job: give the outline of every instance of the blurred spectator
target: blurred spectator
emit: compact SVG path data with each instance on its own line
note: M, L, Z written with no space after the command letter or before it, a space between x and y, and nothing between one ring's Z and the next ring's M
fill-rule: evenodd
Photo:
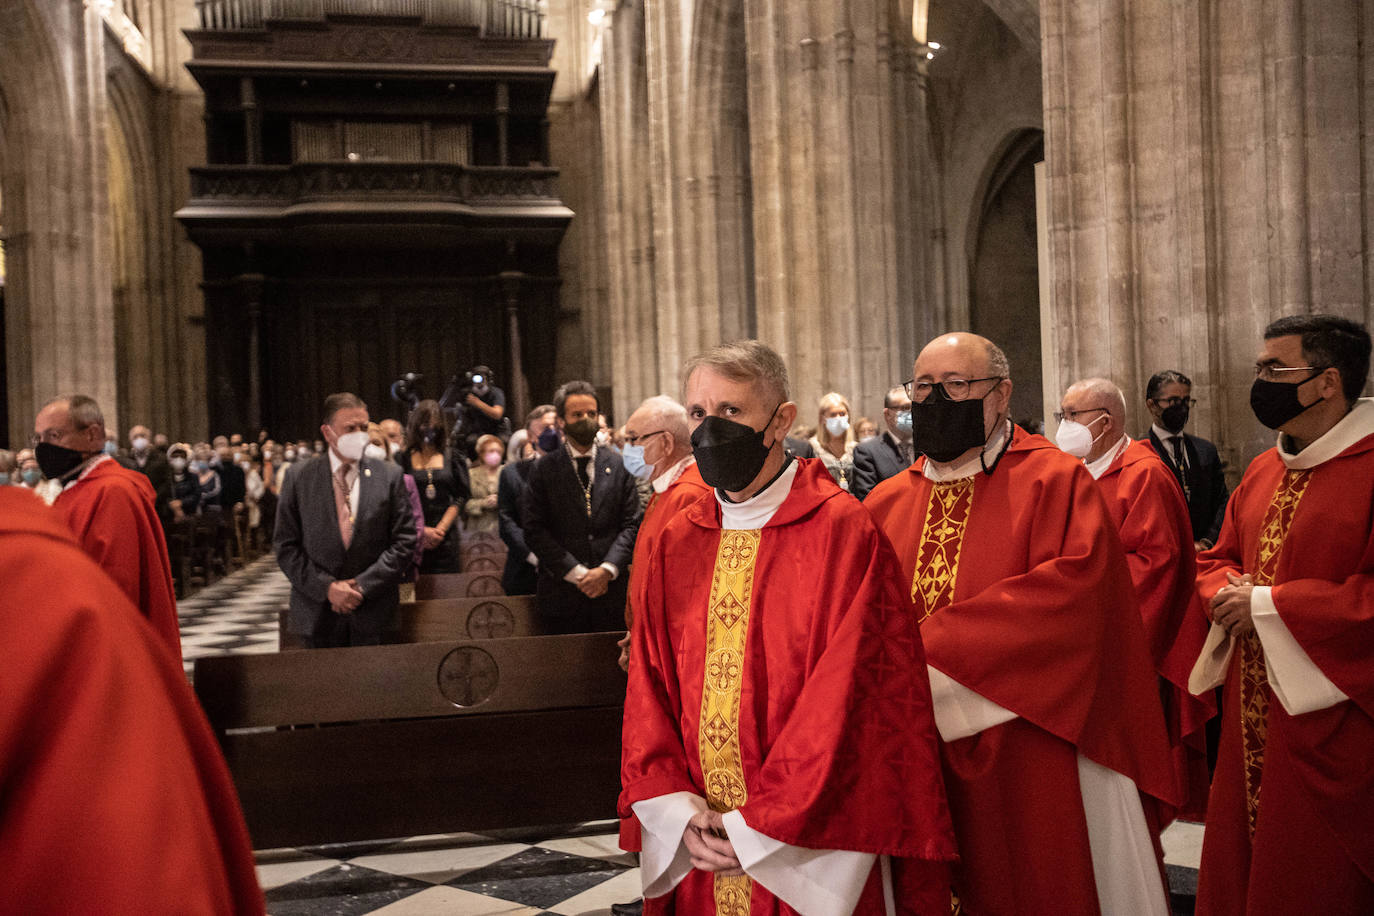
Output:
M407 428L407 438L402 464L404 471L413 477L420 494L424 519L422 573L455 573L460 571L459 536L456 524L460 510L469 493L465 460L449 454L447 421L437 401L427 399L420 402L411 413Z
M0 486L19 483L18 464L15 454L8 450L0 449Z
M16 456L20 485L32 490L43 499L46 504L52 505L61 489L61 485L56 481L46 480L38 463L33 449L22 449Z
M915 455L912 439L911 401L903 385L889 389L885 397L883 418L887 428L882 435L859 444L853 452L854 468L850 493L862 501L880 482L896 475L913 463Z
M222 508L221 498L223 489L222 479L212 463L214 453L208 443L196 443L194 467L200 487L200 504L202 512L212 511L217 512Z
M462 434L461 447L467 458L475 458L475 445L478 439L485 435L495 435L499 437L509 429L509 424L505 420L505 393L494 385L490 367L478 365L471 370L472 389L466 397L459 414Z
M872 439L877 436L878 432L876 423L872 420L866 417L861 417L854 423L854 433L856 441L861 443Z
M550 452L559 446L556 422L556 411L552 405L545 404L536 407L527 414L525 428L520 431L523 437L518 460L509 460L500 473L498 489L498 522L500 535L509 550L502 580L503 588L508 595L533 595L537 584L537 559L525 542L521 506L529 472L536 458L546 453L543 447L547 443Z
M237 469L244 477L244 497L243 504L247 510L248 527L250 531L260 528L262 518L261 503L267 493L263 480L257 468L246 452L241 452L242 456L237 463Z
M293 466L306 457L301 451L299 445L288 441L282 448L280 460L275 472L275 486L277 494L280 495L286 474Z
M471 494L465 504L465 530L472 532L485 532L498 530L497 505L500 473L502 469L505 446L497 436L489 435L480 438L476 444L477 458L471 466L470 478Z
M188 444L178 443L169 447L167 459L170 471L171 498L169 505L176 520L199 514L200 504L201 485L197 474L191 466L192 449Z
M404 428L400 422L394 419L384 419L378 424L382 435L391 456L395 456L402 452L404 445Z
M620 447L614 443L614 435L611 429L605 414L598 414L597 418L598 428L596 436L596 445L602 448L614 446L618 452Z
M246 503L246 486L245 475L240 465L242 451L233 449L227 441L216 447L217 469L221 479L220 505L227 511L232 511L236 506ZM222 438L217 436L217 441Z
M153 437L153 448L165 456L170 446L170 439L165 433L156 433Z
M408 495L416 531L416 543L413 563L402 579L402 601L413 600L413 586L406 583L413 583L418 574L424 552L423 541L424 528L423 507L415 480L410 474L403 474L403 479ZM397 465L397 457L400 453L399 447L393 448L385 427L389 422L400 428L399 421L385 420L380 423L368 423L369 443L365 452L365 456Z
M147 426L135 425L129 432L130 451L129 455L131 468L144 474L152 485L156 496L155 507L157 514L165 529L172 522L173 516L170 504L172 498L171 485L171 471L164 454L153 448L151 433Z
M840 394L832 392L822 397L819 404L818 426L814 435L809 442L816 456L820 458L836 483L843 489L849 490L853 467L852 453L856 443L854 432L850 425L850 407L848 401Z

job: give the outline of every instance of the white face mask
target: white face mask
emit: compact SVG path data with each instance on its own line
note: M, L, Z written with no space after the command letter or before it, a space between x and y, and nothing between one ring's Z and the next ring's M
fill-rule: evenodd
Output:
M131 444L134 451L141 453L147 450L149 446L149 440L145 437L140 436L133 439Z
M400 452L402 447L400 443L392 441L387 443L391 455L395 455Z
M335 443L335 447L338 453L347 460L356 461L361 459L370 441L367 432L361 430L339 436Z
M842 436L849 428L849 419L847 415L827 418L825 422L825 426L828 433L832 436Z
M364 456L379 461L385 461L388 457L388 453L383 447L369 442L364 451Z
M1070 420L1065 420L1060 423L1055 436L1056 443L1061 450L1074 457L1083 459L1091 452L1093 446L1105 432L1093 436L1089 427L1093 423L1108 416L1104 413L1086 425Z

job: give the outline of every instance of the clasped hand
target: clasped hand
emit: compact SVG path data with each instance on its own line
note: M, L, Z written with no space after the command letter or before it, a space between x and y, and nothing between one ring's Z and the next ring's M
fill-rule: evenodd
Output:
M1244 635L1254 630L1251 614L1251 599L1254 586L1251 575L1245 574L1239 577L1227 572L1228 585L1221 588L1211 600L1210 607L1213 621L1224 628L1229 635L1234 636Z
M578 589L588 598L598 598L606 593L611 579L610 573L603 567L599 566L588 571L577 583Z
M687 848L694 868L728 877L743 875L743 870L725 831L722 816L719 812L708 810L696 814L688 823L683 835L683 841Z
M358 588L356 579L335 581L328 586L328 598L332 609L335 613L344 614L351 613L359 607L364 599L364 595Z

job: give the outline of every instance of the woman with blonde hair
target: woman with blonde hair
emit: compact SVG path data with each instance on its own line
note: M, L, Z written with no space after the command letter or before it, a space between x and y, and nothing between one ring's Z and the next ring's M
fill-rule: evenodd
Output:
M847 399L838 393L832 392L820 398L817 431L809 441L817 458L821 460L838 485L848 492L853 469L852 453L857 443L850 423L850 407Z
M471 496L465 502L465 529L474 533L496 531L498 527L498 489L501 470L504 465L505 444L496 435L486 434L477 439L475 446L477 457L471 464L470 477Z

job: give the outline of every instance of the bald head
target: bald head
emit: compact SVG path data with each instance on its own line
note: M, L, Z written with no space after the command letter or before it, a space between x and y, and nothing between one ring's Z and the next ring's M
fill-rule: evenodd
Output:
M1010 379L1009 363L1003 351L989 339L970 332L953 332L936 338L926 345L918 356L916 362L917 366L934 361L942 365L955 364L963 367L963 371L973 373L964 377L970 378L991 377Z
M961 392L951 400L981 400L983 406L985 443L1008 417L1012 387L1009 364L1003 351L987 338L968 332L953 332L936 338L926 345L917 356L913 369L915 410L934 397L932 385L940 385L948 397L952 388ZM978 453L980 446L968 449L956 462ZM947 383L968 382L966 386ZM916 445L919 450L923 444L917 441Z
M1124 396L1120 388L1110 380L1099 376L1076 381L1067 390L1061 400L1061 411L1065 418L1089 427L1094 442L1084 461L1093 462L1118 445L1125 434L1126 412Z

